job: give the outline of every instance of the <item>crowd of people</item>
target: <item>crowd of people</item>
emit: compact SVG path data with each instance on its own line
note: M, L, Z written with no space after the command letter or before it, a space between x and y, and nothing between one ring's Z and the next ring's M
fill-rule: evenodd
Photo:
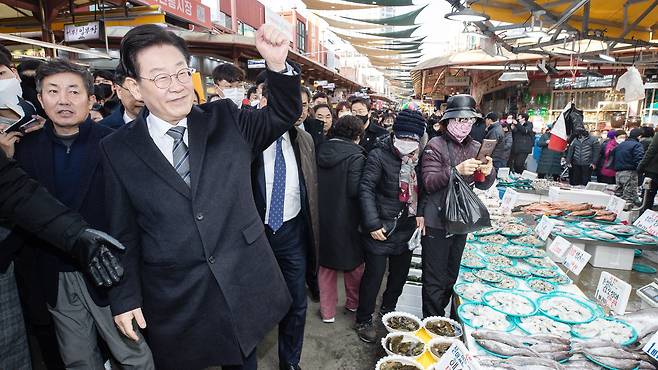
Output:
M256 347L268 332L278 326L279 369L300 370L309 296L320 301L319 321L335 323L339 306L353 317L356 335L366 343L376 343L382 334L377 318L395 309L408 275L412 254L408 242L415 231L422 232L422 315L444 316L458 272L467 236L446 233L442 210L452 170L481 190L493 186L498 168L509 167L520 174L535 144L535 132L527 114L479 114L470 95L451 96L444 111L428 116L417 109L373 110L367 97L356 95L335 104L324 91L313 92L301 84L299 67L287 61L287 37L266 24L256 33L256 45L268 68L249 87L243 71L228 62L212 71L216 94L203 105L194 90L188 50L183 39L160 27L149 24L131 29L121 41L119 65L115 71L90 71L65 59L14 65L9 54L0 53L0 116L5 129L0 136L3 162L22 169L76 215L76 223L58 224L68 241L48 236L55 218L45 215L30 224L17 216L4 222L0 252L0 344L0 369L31 369L23 316L49 369L103 369L107 358L120 367L138 369L202 369L218 365L225 369L257 369ZM592 168L622 184L623 195L637 190L637 165L649 178L658 178L656 138L646 151L636 139L644 134L616 132L601 146L591 136L578 134L565 155L576 179L585 179ZM562 154L547 149L549 130L540 137L540 175L559 176ZM493 154L482 161L475 158L484 139L497 140ZM9 125L28 116L35 120L27 130L8 130ZM337 282L342 272L346 301L339 304ZM385 277L386 281L379 311L376 303Z

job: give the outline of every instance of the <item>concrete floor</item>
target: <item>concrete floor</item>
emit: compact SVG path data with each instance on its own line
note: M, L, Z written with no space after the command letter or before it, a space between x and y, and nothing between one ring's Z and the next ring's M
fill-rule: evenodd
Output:
M344 292L339 288L339 307L334 324L324 324L319 317L319 303L313 302L309 299L306 323L306 330L302 355L301 367L305 370L373 370L377 361L386 354L379 343L373 344L367 344L359 340L352 327L354 320L354 313L345 313L342 307L345 298ZM277 333L274 329L265 339L258 348L259 369L266 370L278 370ZM578 277L568 274L589 298L593 297L602 269L587 265ZM645 274L632 271L605 270L628 282L636 289L649 283L656 278L656 274ZM633 291L628 306L628 311L637 311L640 306L640 299ZM658 268L658 264L643 257L638 257L634 261ZM39 354L35 353L35 369L45 369L39 362ZM338 287L342 287L342 277L339 277Z

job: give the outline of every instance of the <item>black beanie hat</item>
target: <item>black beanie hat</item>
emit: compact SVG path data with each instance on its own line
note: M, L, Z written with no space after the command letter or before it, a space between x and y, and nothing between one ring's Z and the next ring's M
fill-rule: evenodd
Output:
M395 135L399 137L412 137L418 140L424 135L426 127L426 121L420 112L413 110L405 109L396 116L392 129Z
M634 128L630 131L629 138L636 139L637 139L642 135L643 131L644 130L638 127L637 127L635 128Z

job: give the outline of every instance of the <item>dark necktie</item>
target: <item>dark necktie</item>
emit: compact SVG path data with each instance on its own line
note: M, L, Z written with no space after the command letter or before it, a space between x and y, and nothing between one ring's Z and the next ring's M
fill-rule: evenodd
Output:
M276 142L274 169L274 175L272 191L270 202L270 207L269 211L268 224L275 233L283 224L284 207L285 199L286 175L286 164L282 149L282 143L283 137L279 137Z
M189 153L188 146L184 143L183 136L186 128L181 126L174 126L167 131L167 134L174 139L173 152L173 160L174 168L189 187L190 185L190 176Z

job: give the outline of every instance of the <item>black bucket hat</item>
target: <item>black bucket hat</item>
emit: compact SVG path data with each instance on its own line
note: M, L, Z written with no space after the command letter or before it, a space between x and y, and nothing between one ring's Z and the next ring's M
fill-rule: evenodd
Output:
M447 102L447 107L441 119L443 121L453 118L481 118L481 116L475 109L476 104L475 100L471 95L465 94L458 94L450 97Z

